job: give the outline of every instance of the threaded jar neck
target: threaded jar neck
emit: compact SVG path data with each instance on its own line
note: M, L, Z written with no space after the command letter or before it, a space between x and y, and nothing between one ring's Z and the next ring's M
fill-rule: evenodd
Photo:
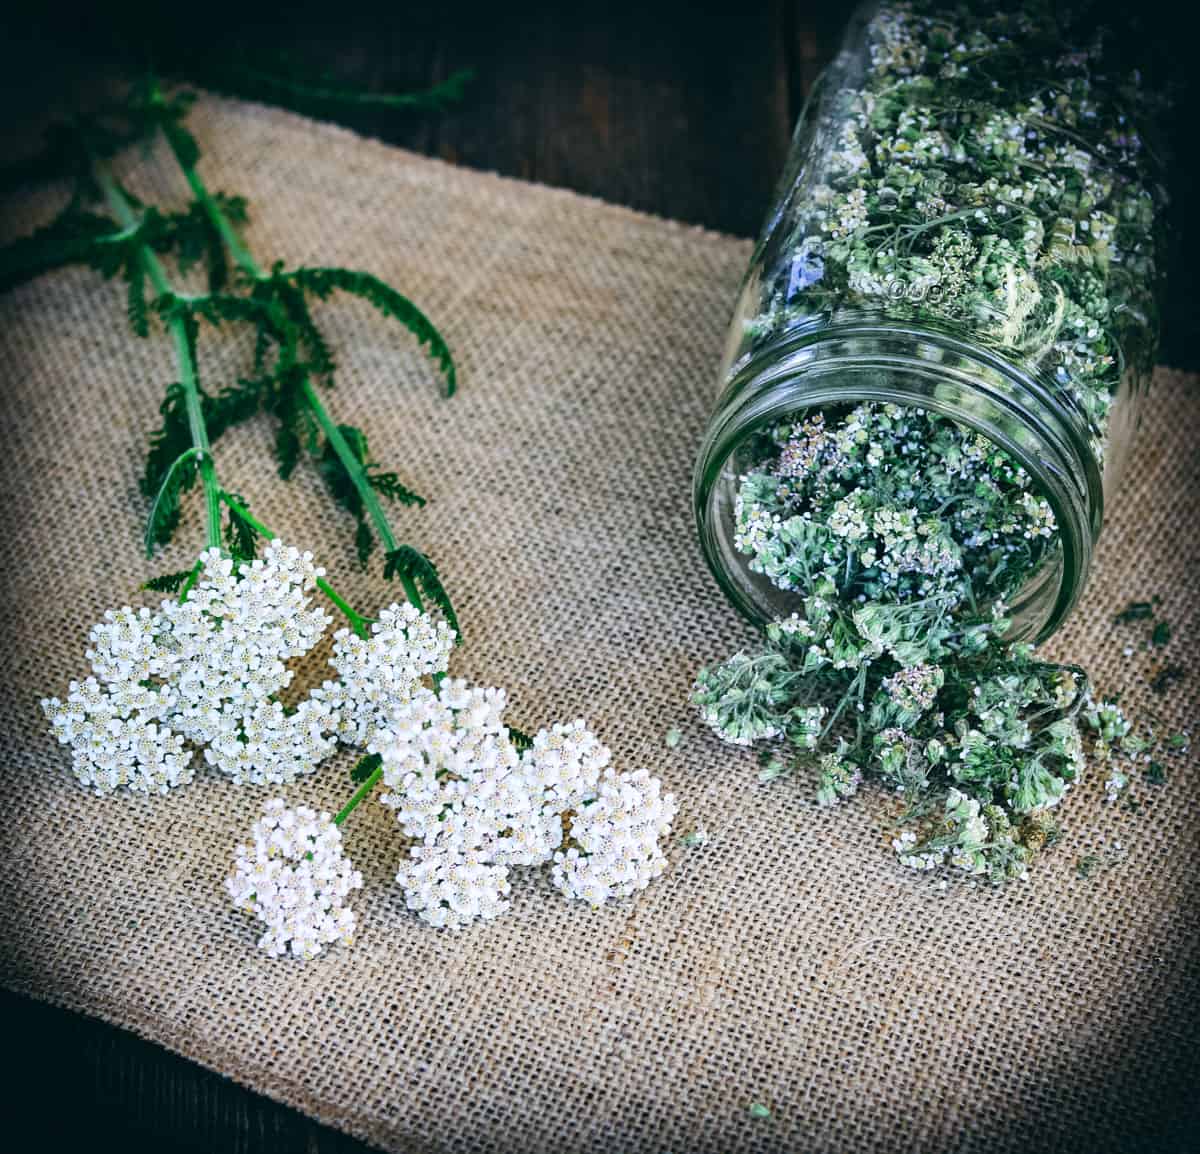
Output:
M799 599L751 572L734 546L734 498L739 480L735 454L745 440L802 411L871 402L913 406L944 416L983 435L1025 470L1056 516L1060 548L1012 602L1013 638L1040 641L1051 635L1073 607L1085 585L1103 514L1101 471L1092 430L1070 396L1008 359L934 327L857 314L795 326L736 366L710 423L698 457L694 480L694 509L705 559L721 587L741 614L760 625L797 609Z

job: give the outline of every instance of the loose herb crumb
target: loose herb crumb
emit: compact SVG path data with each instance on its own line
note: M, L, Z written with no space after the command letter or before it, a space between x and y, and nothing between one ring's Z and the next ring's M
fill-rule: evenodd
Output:
M1155 624L1151 637L1151 644L1156 647L1161 647L1166 645L1170 640L1172 633L1171 626L1165 621L1160 621Z
M761 1102L753 1102L748 1106L747 1111L751 1118L761 1120L770 1119L772 1115L771 1109Z
M1115 623L1124 624L1140 620L1151 619L1154 615L1153 605L1148 601L1136 601L1130 603L1126 608L1115 616Z
M681 838L681 844L688 848L694 848L701 847L707 844L709 840L709 835L703 827L699 826Z
M1116 843L1113 849L1101 854L1095 853L1084 855L1076 860L1076 876L1081 879L1089 879L1099 872L1113 868L1125 859L1126 852L1120 843Z
M1148 783L1155 785L1160 785L1165 783L1167 779L1167 775L1166 768L1162 762L1155 760L1151 760L1148 765L1145 774L1145 778Z
M1185 678L1187 670L1182 666L1175 664L1169 664L1161 669L1149 682L1150 688L1156 693L1162 695Z
M678 747L682 738L682 733L677 727L673 727L667 731L664 739L665 745L672 750Z
M768 783L781 777L788 772L789 766L783 759L765 750L760 752L759 762L761 767L757 779L762 783Z

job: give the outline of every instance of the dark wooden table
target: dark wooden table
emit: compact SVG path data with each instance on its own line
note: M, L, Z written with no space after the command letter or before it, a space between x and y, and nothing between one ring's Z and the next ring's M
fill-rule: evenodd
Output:
M844 5L748 0L718 13L693 3L616 3L470 6L437 4L371 6L300 2L268 12L210 3L173 15L153 7L39 5L35 11L10 7L0 19L0 83L9 117L36 116L51 102L64 102L137 53L129 46L148 41L161 68L206 76L232 52L276 68L281 55L376 93L426 87L467 66L477 73L461 105L439 115L330 106L324 114L373 136L454 162L573 189L652 212L743 235L754 234L767 205L802 99L835 47L848 10ZM12 1072L6 1084L21 1115L39 1126L44 1150L117 1143L127 1151L336 1152L366 1149L359 1144L116 1028L8 995L0 995ZM1194 342L1200 245L1188 219L1193 159L1177 178L1166 360L1187 367L1200 367ZM1171 71L1185 76L1194 41L1170 8L1146 23ZM1176 115L1181 142L1198 109L1195 86L1183 90Z

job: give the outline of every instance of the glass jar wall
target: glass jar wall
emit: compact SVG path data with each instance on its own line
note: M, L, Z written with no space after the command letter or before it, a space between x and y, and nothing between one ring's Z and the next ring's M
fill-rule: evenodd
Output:
M982 612L995 603L1014 616L1013 638L1039 639L1053 631L1082 592L1106 503L1117 489L1156 345L1155 191L1137 121L1142 99L1121 58L1122 47L1082 14L1039 3L999 12L993 4L882 3L856 13L839 56L820 82L798 126L787 168L737 303L717 401L696 465L695 508L706 560L735 606L760 623L786 619L816 593L851 604L936 605L939 612Z

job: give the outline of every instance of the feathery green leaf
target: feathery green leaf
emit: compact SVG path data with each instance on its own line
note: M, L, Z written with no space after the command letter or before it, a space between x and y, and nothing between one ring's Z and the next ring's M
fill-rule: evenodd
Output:
M145 496L152 497L157 493L167 473L176 459L191 446L191 438L182 386L176 381L167 387L165 398L160 406L161 425L151 436L141 487Z
M190 446L171 463L162 481L148 515L145 536L146 556L152 556L156 545L166 543L170 538L179 519L179 501L181 492L194 482L195 468L187 471L187 465L201 456L200 449Z
M191 575L192 570L183 570L178 572L163 574L149 579L140 586L142 590L154 592L175 593L179 592Z
M296 430L296 421L294 412L290 412L287 418L281 417L281 422L277 428L274 447L280 479L289 479L299 461L302 451L301 439Z
M374 536L366 519L362 518L358 521L355 533L355 543L356 553L360 566L365 569L375 543Z
M347 292L368 302L385 316L394 318L414 335L422 345L428 346L429 357L437 361L445 377L447 396L453 395L456 387L456 370L449 348L437 328L413 302L383 281L369 273L338 268L301 268L282 274L302 289L325 299L335 290Z
M417 585L421 593L440 608L448 624L461 636L458 620L449 596L431 559L410 545L403 545L386 554L384 574L386 580L407 577Z
M382 764L382 758L378 753L373 754L367 754L360 758L350 771L351 781L360 784L366 781Z
M364 543L361 537L365 527L367 537L366 552L370 551L370 529L366 526L365 513L362 498L351 476L331 443L326 440L318 462L318 468L336 502L356 517L359 523L359 538L357 542L360 560L365 561L363 554ZM358 428L342 424L339 429L344 439L359 463L366 467L368 448L366 435Z
M235 563L253 561L256 557L258 533L254 526L242 516L240 509L246 507L246 502L239 494L228 494L238 505L227 503L228 519L225 530L225 540L226 548Z
M77 262L91 263L98 239L115 235L119 231L112 221L104 217L69 208L52 222L0 249L0 293L52 269Z
M236 384L225 388L216 397L203 397L203 408L210 441L214 441L228 429L243 422L256 414L270 390L271 382L269 378L240 379Z
M472 69L461 69L427 88L409 92L380 92L340 83L336 77L286 53L280 53L273 59L252 58L242 50L226 59L208 60L202 83L228 94L273 103L305 114L319 116L347 110L439 111L462 101L467 85L475 78Z
M381 473L369 471L377 467L372 464L367 463L367 479L372 488L382 495L399 502L404 505L422 507L426 504L426 500L401 482L397 474L393 472Z

